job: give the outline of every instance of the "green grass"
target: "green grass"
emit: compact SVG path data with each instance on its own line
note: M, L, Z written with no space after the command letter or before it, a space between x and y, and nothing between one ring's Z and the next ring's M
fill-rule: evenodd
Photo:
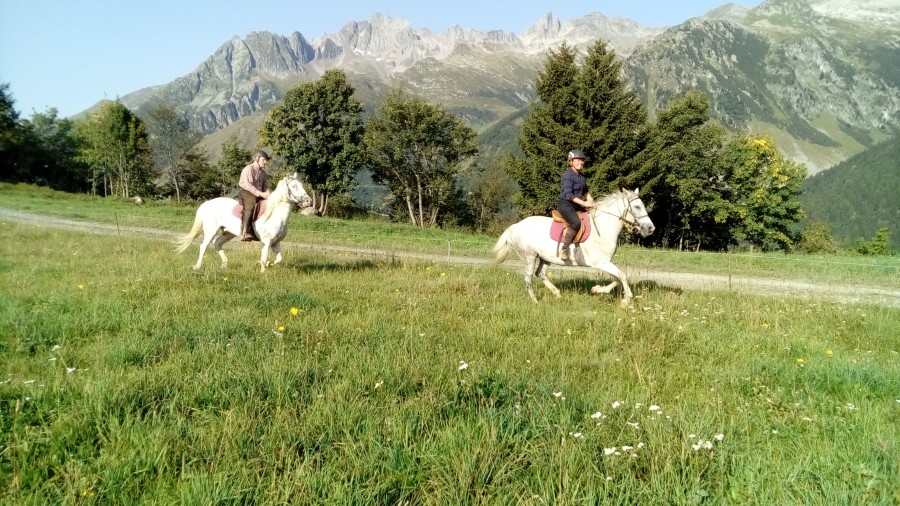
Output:
M555 301L542 289L538 306L528 301L518 275L500 267L471 267L290 250L285 263L261 275L253 268L258 248L234 243L228 271L209 261L199 273L164 240L105 236L7 222L0 229L0 449L0 504L184 503L419 504L894 504L900 501L900 361L900 310L807 300L674 290L640 283L631 309L618 309L618 298L586 295L592 280L574 274L558 280L564 298Z
M696 253L649 249L625 245L618 250L614 260L618 266L662 271L804 280L817 283L863 285L900 288L900 257L825 256L773 253ZM485 258L492 258L491 248L498 238L494 235L473 234L464 231L417 228L409 225L375 220L343 220L324 217L307 217L296 214L289 220L287 241L314 245L359 247L384 253L405 252ZM146 227L184 233L191 228L197 203L150 202L140 205L121 199L74 195L31 186L0 183L0 207L61 218L115 224L119 226ZM211 254L204 262L216 261Z

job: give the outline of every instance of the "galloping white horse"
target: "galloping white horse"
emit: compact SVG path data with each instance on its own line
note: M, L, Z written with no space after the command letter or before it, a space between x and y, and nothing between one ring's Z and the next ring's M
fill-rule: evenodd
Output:
M296 172L281 180L266 200L266 209L254 223L255 232L263 246L259 263L260 272L264 272L269 264L268 257L270 248L275 255L274 265L280 263L283 259L281 252L281 243L287 232L286 224L293 206L308 207L311 203L311 199L298 179ZM192 229L178 241L176 252L180 253L186 250L202 230L203 236L197 262L193 267L194 271L200 269L205 251L211 242L221 258L223 268L227 267L228 260L223 250L223 245L238 235L241 227L241 218L232 211L239 202L233 198L220 197L203 202L198 208Z
M556 265L592 267L604 271L618 280L606 286L595 285L590 293L608 293L621 282L625 294L620 305L626 308L633 296L624 272L620 270L610 261L617 249L619 233L624 225L631 231L637 231L644 237L651 235L655 228L647 213L645 206L638 196L638 189L631 191L624 189L606 196L597 202L595 207L588 211L592 229L587 239L579 245L571 247L568 261L562 261L558 255L559 242L550 236L550 229L553 221L551 217L535 216L526 218L506 229L494 247L495 260L498 264L505 259L510 248L514 249L524 263L524 279L528 294L534 302L538 302L532 287L532 276L537 276L556 297L560 297L560 291L547 278L547 266L552 263Z

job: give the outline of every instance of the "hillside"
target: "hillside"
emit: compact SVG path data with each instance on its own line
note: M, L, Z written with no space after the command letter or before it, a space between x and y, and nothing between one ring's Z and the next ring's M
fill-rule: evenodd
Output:
M348 22L340 31L309 40L297 31L287 36L261 31L228 40L193 72L168 83L122 96L121 101L135 111L159 99L178 109L203 133L221 132L251 117L250 123L233 129L231 134L252 145L255 139L255 124L296 84L316 78L329 68L342 68L357 89L358 97L370 112L389 89L401 88L447 107L481 133L517 114L534 99L533 81L547 51L564 43L581 49L600 38L608 43L624 61L624 78L634 87L652 115L674 97L696 88L708 95L714 117L728 127L769 134L788 157L806 165L810 174L818 173L900 132L900 0L857 0L850 9L840 0L767 0L752 10L728 4L668 29L646 27L629 20L590 13L578 19L560 20L550 13L519 34L493 30L485 32L454 26L438 34L381 13L369 20ZM502 145L508 145L514 136L501 138L491 134Z
M879 228L888 227L891 232L891 247L896 250L900 247L900 159L900 138L895 137L855 156L824 172L807 179L804 183L801 199L809 220L826 222L835 237L849 245L860 239L869 240Z

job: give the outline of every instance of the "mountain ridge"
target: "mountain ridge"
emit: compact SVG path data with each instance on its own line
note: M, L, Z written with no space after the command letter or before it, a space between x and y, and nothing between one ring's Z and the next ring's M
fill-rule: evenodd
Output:
M192 124L207 135L247 118L256 117L278 102L292 85L316 78L329 68L343 68L370 110L386 90L399 87L442 104L478 129L489 127L536 98L531 85L546 52L564 42L580 49L602 37L625 62L624 71L651 114L688 89L699 88L709 96L715 118L732 129L744 128L772 134L788 156L809 166L811 174L823 170L895 134L900 124L900 57L900 0L860 0L861 9L849 10L838 0L767 0L753 10L729 3L672 27L650 28L629 20L593 13L565 22L548 12L520 34L495 30L482 32L454 25L438 34L379 12L369 20L348 22L340 30L309 40L298 32L285 36L260 31L228 40L192 72L165 84L140 90L120 98L127 107L138 110L160 100L179 109Z

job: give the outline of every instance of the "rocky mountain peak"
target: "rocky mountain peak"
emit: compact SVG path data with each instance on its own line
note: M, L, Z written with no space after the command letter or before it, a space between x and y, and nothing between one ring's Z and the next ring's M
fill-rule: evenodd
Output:
M554 39L559 36L562 25L560 21L552 12L548 12L536 21L537 22L523 32L522 39L527 42L530 43L540 40Z
M483 32L454 25L438 34L384 14L346 24L338 31L308 42L298 31L287 37L261 31L230 39L192 72L168 84L140 90L120 98L125 105L135 110L161 99L179 109L201 132L212 133L246 117L268 110L299 82L314 79L330 68L342 68L360 85L361 101L374 105L391 87L399 87L445 105L470 124L490 126L534 100L533 79L547 50L565 43L580 50L602 38L626 62L623 71L651 112L665 106L668 101L690 89L700 89L710 97L712 114L728 127L769 129L782 141L788 155L810 167L811 172L825 168L900 129L900 84L896 71L900 33L895 21L900 14L900 0L767 0L754 10L728 4L674 27L648 28L632 21L594 13L562 22L550 11L520 35L500 30Z

